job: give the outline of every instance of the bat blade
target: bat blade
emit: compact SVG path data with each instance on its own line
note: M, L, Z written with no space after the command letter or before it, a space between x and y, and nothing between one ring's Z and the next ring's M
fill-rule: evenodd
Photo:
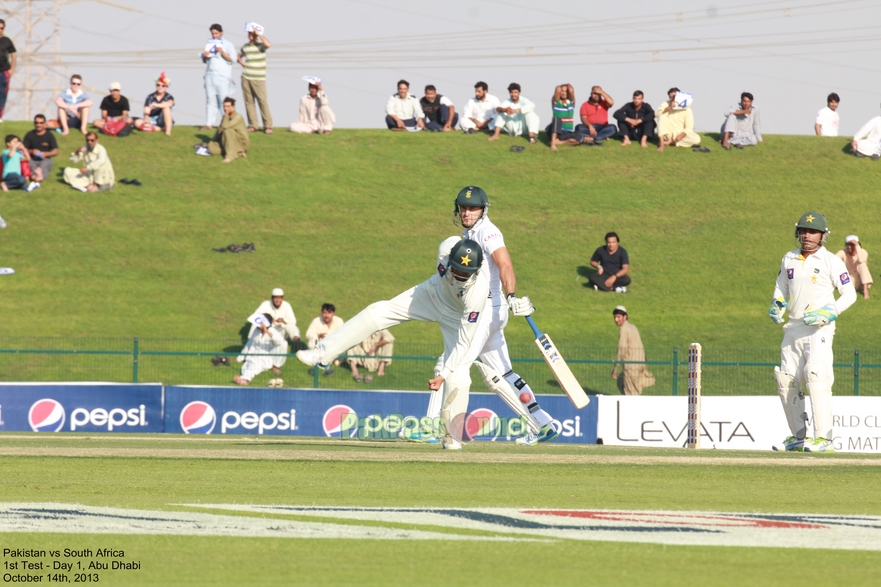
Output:
M578 410L588 405L590 400L577 380L569 367L559 352L556 346L547 334L542 334L534 340L545 360L561 387Z

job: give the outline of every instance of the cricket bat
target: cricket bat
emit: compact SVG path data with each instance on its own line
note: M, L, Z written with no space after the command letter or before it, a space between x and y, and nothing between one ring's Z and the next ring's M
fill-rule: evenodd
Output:
M581 409L589 404L589 398L560 354L557 348L548 335L541 333L531 316L527 316L526 319L536 337L535 342L559 384L577 409Z

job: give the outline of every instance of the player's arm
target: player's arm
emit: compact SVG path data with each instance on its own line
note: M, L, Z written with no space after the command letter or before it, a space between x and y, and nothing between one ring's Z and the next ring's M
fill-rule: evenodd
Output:
M837 316L839 315L851 306L856 301L857 297L854 285L847 271L845 263L835 256L832 260L833 281L839 293L839 297L834 304Z
M516 278L511 258L506 247L500 247L491 254L494 261L499 268L500 278L506 296L516 292Z

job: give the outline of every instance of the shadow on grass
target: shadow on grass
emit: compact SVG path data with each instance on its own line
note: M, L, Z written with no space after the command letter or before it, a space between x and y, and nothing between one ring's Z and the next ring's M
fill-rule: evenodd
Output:
M578 266L577 271L578 275L588 280L582 284L583 287L588 288L593 288L593 284L589 280L591 276L597 273L597 271L595 268L587 266Z

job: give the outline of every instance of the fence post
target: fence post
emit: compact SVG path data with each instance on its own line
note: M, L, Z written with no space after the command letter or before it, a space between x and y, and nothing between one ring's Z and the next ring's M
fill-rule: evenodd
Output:
M859 349L854 349L854 396L859 396L859 383L860 361L860 353Z
M133 340L133 360L132 383L138 383L139 353L139 340L136 335Z
M673 396L678 395L678 368L679 364L678 357L678 347L674 345L673 354L673 388L672 392Z

